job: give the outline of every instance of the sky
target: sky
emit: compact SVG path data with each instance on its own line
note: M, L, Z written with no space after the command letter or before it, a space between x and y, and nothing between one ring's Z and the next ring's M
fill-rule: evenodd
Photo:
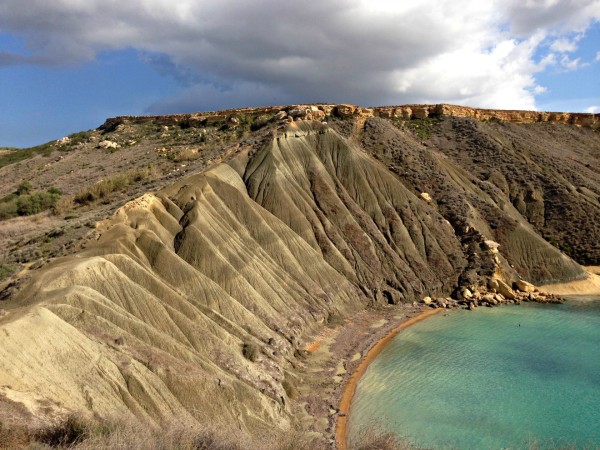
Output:
M583 112L600 112L600 0L331 0L311 1L253 0L52 0L2 0L0 7L0 146L28 147L99 126L106 118L121 115L159 114L207 111L236 107L321 102L376 106L415 103L449 103L485 108Z

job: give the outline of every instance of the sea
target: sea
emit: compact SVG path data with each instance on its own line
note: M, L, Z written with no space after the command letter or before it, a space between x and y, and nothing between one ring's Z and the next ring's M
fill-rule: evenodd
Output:
M600 448L600 297L571 296L566 303L556 305L528 303L490 308L480 307L473 311L458 310L439 314L405 329L394 338L370 365L358 384L348 419L348 434L350 447L365 435L392 432L418 448L441 449L493 449Z

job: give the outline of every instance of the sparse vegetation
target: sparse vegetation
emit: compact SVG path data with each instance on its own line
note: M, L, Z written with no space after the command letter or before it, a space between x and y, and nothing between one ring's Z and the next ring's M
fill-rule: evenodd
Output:
M314 436L297 430L290 430L277 436L258 435L252 436L242 432L233 434L221 428L195 424L165 423L155 426L131 420L110 421L86 420L74 414L53 425L36 429L28 429L25 425L17 426L0 423L0 450L38 450L61 449L84 450L147 450L151 449L204 450L323 450L331 448ZM401 438L378 427L369 427L361 435L360 440L349 445L351 450L416 450L421 449L406 438ZM581 445L531 440L522 447L531 450L543 449L558 450L592 449L596 447L587 444Z
M250 129L251 131L255 131L260 129L267 125L273 118L275 116L272 114L264 114L266 115L262 115L256 116L250 125Z
M107 197L114 192L121 191L134 184L144 181L153 180L158 177L158 170L153 166L149 166L141 168L131 169L125 172L116 174L93 185L79 191L74 198L75 203L82 204L87 204Z
M243 346L242 353L245 358L252 362L254 362L257 360L259 352L259 348L256 344L252 343L245 343Z
M35 147L21 149L15 148L0 148L0 168L2 167L28 159L38 155L46 156L50 156L55 147L53 142L49 142Z
M0 280L2 280L9 276L13 273L15 269L14 265L6 264L0 264Z
M52 212L56 215L61 215L72 209L74 205L74 196L62 196L55 202L52 208ZM64 217L64 221L77 216L72 215L68 215Z
M51 188L46 191L38 191L32 192L32 186L28 181L24 180L18 186L15 193L9 195L0 200L0 220L4 220L19 216L27 216L37 214L46 210L53 208L56 203L61 197L61 191L55 188Z
M173 159L175 162L179 162L195 160L199 157L199 153L197 149L187 148L185 148L176 153Z
M67 448L75 450L110 450L117 449L128 450L169 449L186 450L249 450L253 449L276 450L319 450L327 448L312 437L306 434L292 430L274 440L271 436L250 436L244 433L233 434L221 429L198 425L175 423L166 423L158 427L131 421L86 421L74 415L54 425L36 430L29 430L24 427L4 426L0 422L0 449L30 449Z
M33 437L34 441L46 444L52 447L72 447L90 437L103 428L99 427L93 427L92 424L75 415L71 415L54 426L49 426L35 431Z

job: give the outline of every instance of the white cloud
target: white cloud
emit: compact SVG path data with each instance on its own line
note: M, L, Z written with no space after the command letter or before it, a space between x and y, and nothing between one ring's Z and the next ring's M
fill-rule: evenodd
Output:
M585 63L581 62L581 58L576 58L572 59L568 56L567 55L563 55L560 61L560 64L563 69L567 71L571 71L576 70L589 65L589 63Z
M92 60L98 52L134 47L160 70L176 77L186 87L182 93L152 105L150 110L211 109L227 106L305 101L343 101L368 105L431 101L467 104L479 106L535 109L535 95L545 90L535 82L535 74L554 63L572 71L581 66L580 58L564 55L576 49L577 33L582 33L594 18L600 19L600 0L426 0L415 2L364 0L334 0L315 2L283 2L279 0L223 0L219 1L181 0L174 3L169 0L30 0L4 0L0 5L0 31L23 35L26 39L25 54L0 53L0 64L71 64ZM540 60L536 53L548 37L553 51Z
M600 61L600 51L596 53L596 58L595 56L596 61Z
M595 114L596 113L600 112L600 106L590 106L584 110L584 112L589 113Z
M560 38L555 40L554 40L550 47L551 50L556 52L563 53L572 52L576 51L578 47L577 42L580 38L571 39L565 38Z

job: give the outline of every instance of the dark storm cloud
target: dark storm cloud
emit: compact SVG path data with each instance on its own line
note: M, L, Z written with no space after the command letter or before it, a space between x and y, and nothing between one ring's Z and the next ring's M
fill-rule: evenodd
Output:
M484 106L534 108L535 73L544 68L534 61L534 55L545 38L588 26L591 20L600 18L600 2L595 0L512 0L500 2L468 0L404 2L331 0L319 2L283 2L279 0L227 1L213 2L202 1L132 0L127 2L110 0L75 0L39 1L4 0L0 6L0 30L24 36L30 57L22 61L14 54L5 55L5 64L31 63L35 58L60 64L90 61L100 51L128 48L138 49L146 60L162 73L175 77L186 88L183 93L150 106L155 110L197 105L195 110L247 104L285 103L289 101L344 101L362 104L378 104L417 101L448 101Z

